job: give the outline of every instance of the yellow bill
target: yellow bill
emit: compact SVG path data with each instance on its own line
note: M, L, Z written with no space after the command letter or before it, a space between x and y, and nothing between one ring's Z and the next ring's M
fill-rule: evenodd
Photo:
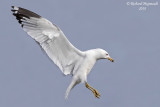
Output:
M113 62L115 61L110 57L108 57L108 61L109 59L112 63Z

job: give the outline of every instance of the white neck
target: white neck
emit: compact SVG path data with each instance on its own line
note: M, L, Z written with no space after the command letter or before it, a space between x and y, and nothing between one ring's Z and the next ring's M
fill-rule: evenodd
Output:
M95 60L104 59L100 50L99 52L99 49L92 49L87 51L86 50L86 54L90 57L95 58Z

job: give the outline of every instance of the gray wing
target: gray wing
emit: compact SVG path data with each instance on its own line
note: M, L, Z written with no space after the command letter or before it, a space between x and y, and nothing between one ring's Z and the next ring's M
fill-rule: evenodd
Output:
M39 44L44 50L51 59L60 69L65 75L70 74L71 74L74 69L76 64L84 57L84 53L79 50L72 45L67 39L61 30L57 26L52 24L51 22L35 13L23 8L12 6L12 8L13 14L21 25L24 31L26 31L28 35L29 35L39 43Z

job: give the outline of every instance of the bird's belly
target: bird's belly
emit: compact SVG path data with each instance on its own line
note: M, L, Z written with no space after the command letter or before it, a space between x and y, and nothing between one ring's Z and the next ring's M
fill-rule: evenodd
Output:
M89 67L87 70L87 75L90 73L91 69Z
M90 64L90 66L89 64L86 70L88 71L86 71L87 75L89 74L94 64Z
M78 67L78 69L74 74L75 79L76 78L80 78L80 79L82 83L87 80L87 76L90 72L95 63L94 59L93 61L91 60L85 60L82 65Z

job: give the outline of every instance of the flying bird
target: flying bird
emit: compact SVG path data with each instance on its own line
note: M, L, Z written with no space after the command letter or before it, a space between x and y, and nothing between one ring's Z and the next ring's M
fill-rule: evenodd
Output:
M61 30L61 29L54 24L53 24L48 20L33 12L26 9L20 7L12 6L11 10L25 32L33 38L41 47L46 53L51 60L57 65L64 75L72 75L72 79L71 82L66 91L65 98L67 99L70 92L73 87L80 83L85 83L86 88L87 88L92 91L95 97L99 99L100 95L98 91L90 86L87 82L87 76L90 72L97 60L103 59L107 59L111 61L111 62L115 62L114 61L105 50L98 48L85 51L81 51L72 45Z

